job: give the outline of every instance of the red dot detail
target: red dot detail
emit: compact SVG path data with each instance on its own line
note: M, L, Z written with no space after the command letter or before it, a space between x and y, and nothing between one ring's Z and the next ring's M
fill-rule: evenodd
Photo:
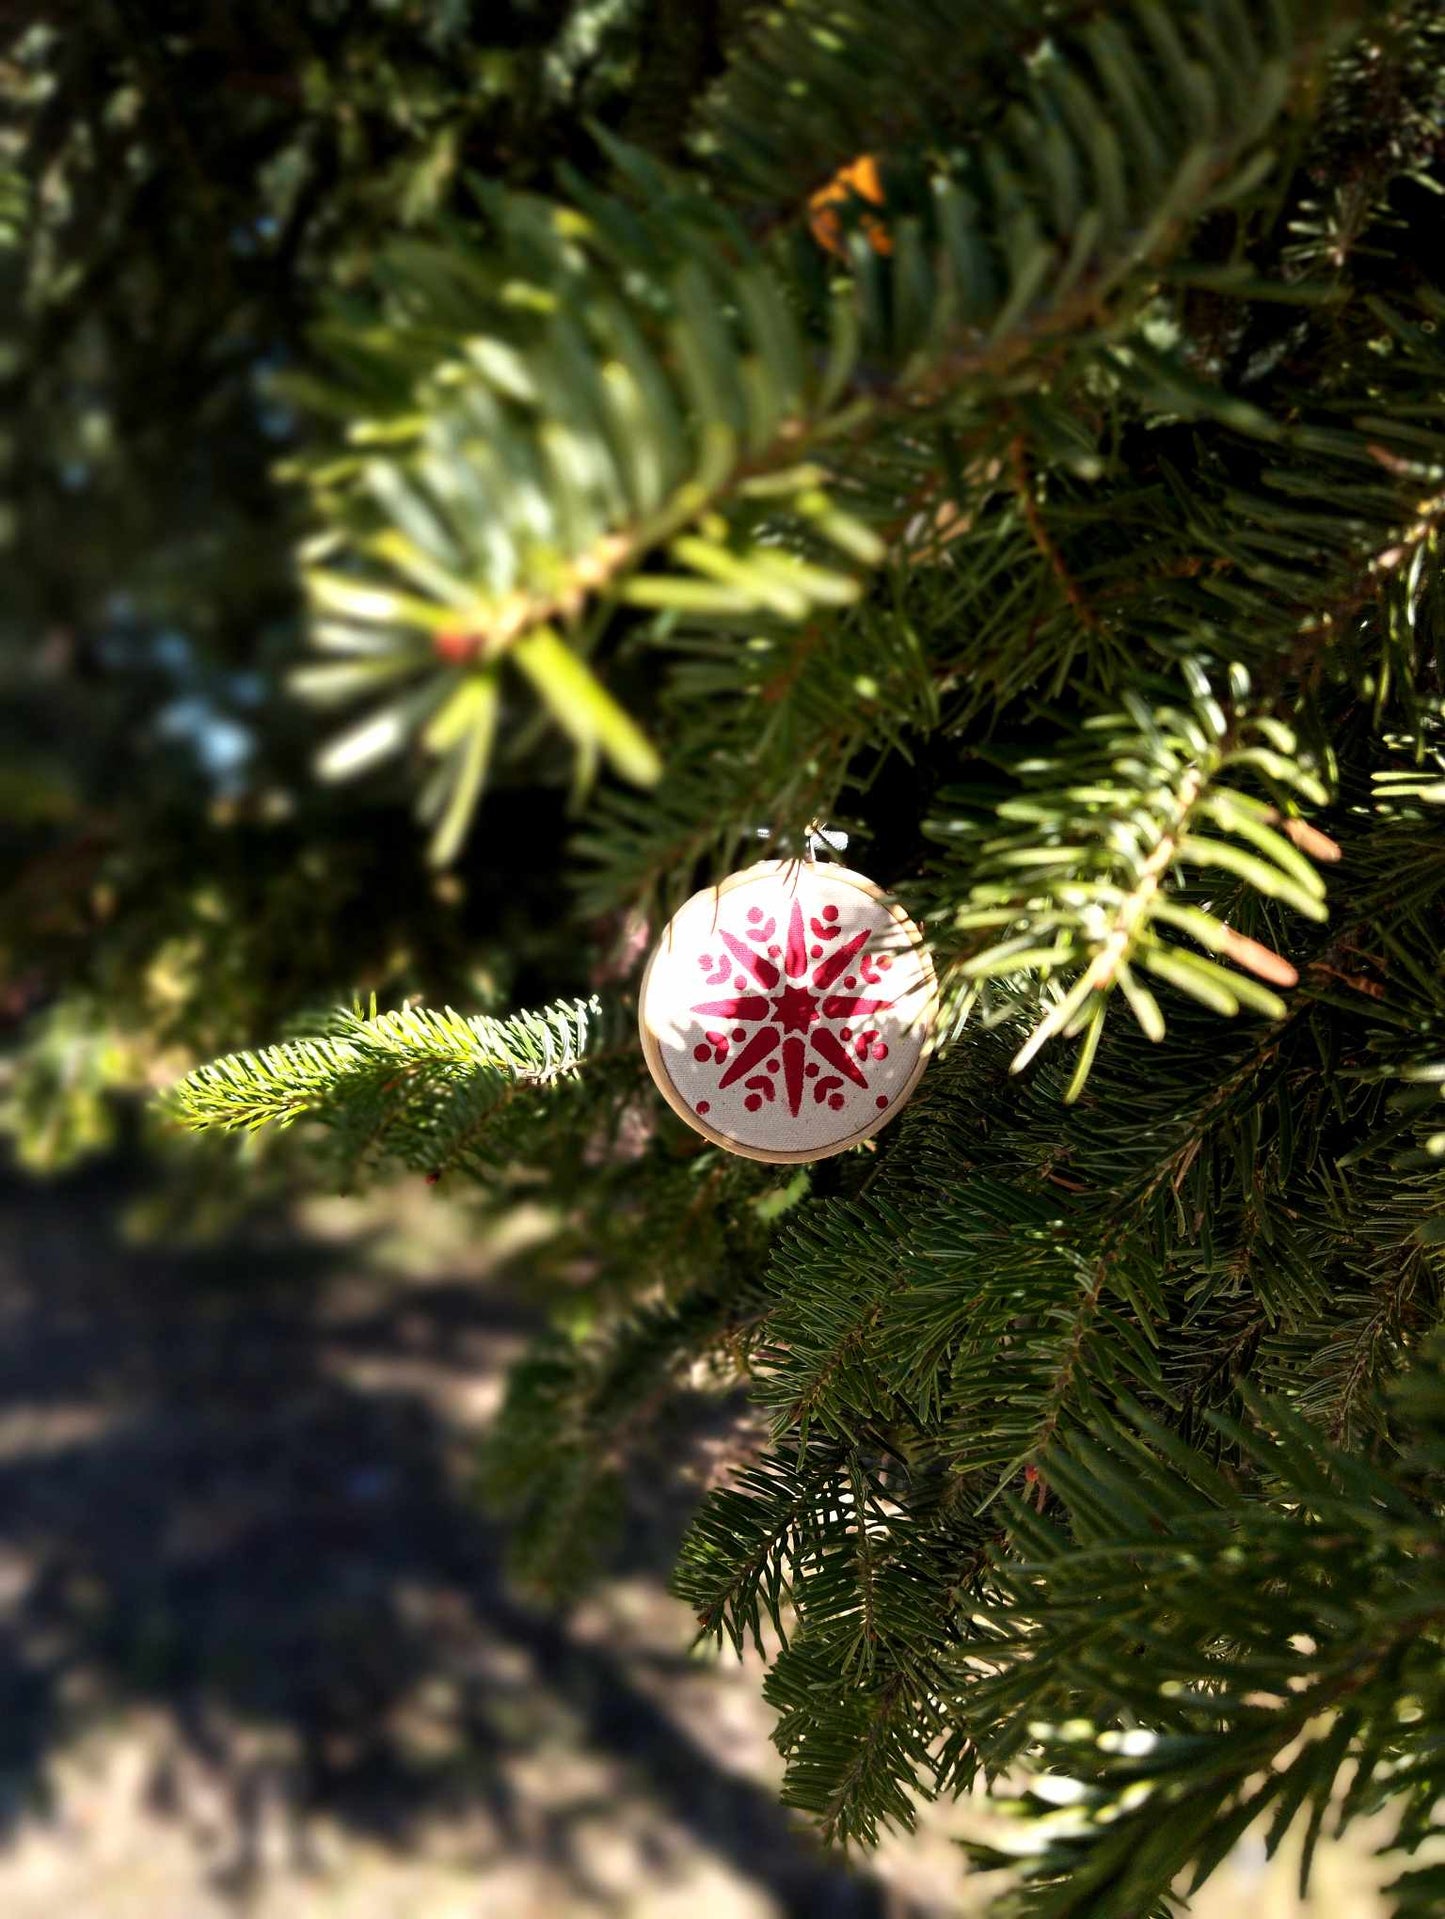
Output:
M821 958L823 949L820 944L815 944L810 948L811 957L815 959Z
M890 1102L888 1095L879 1095L876 1100L876 1104L879 1109L886 1109Z
M808 1063L805 1069L806 1077L813 1078L817 1077L820 1069L816 1063Z
M700 1100L697 1104L695 1109L699 1115L706 1114L710 1109L710 1102L706 1100Z
M777 944L772 944L766 949L770 958L777 959L781 953L781 946Z
M886 1044L880 1043L875 1043L871 1050L874 1061L880 1061L887 1058L889 1049Z
M840 1094L835 1094L830 1096L828 1103L833 1110L841 1110L845 1103L844 1097Z
M850 1026L845 1026L840 1029L840 1038L845 1041L852 1039L852 1030Z
M693 1049L693 1058L700 1063L704 1063L710 1058L711 1050L707 1045L699 1044Z
M733 981L733 986L736 991L741 991L745 990L747 984L746 979L741 975L737 975Z
M760 923L763 917L763 913L761 908L756 905L748 909L747 916L750 923Z
M735 1027L732 1031L731 1037L735 1041L742 1041L746 1035L744 1027Z
M762 1102L761 1096L755 1093L747 1096L744 1102L746 1110L754 1113L760 1109Z
M843 982L845 989L852 990L856 988L857 984L857 980L856 976L848 975Z
M766 1070L771 1073L777 1073L780 1069L781 1061L775 1057L768 1062Z
M839 916L839 910L837 906L831 904L824 907L822 913L823 919L832 922L837 920Z

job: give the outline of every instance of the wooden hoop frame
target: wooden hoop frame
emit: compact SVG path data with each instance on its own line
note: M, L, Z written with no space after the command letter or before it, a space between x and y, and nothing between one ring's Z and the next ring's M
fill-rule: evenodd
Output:
M799 1164L832 1157L872 1137L892 1120L911 1098L930 1056L935 1035L940 998L935 969L922 932L897 903L871 879L849 868L828 862L820 866L830 880L854 887L884 908L903 933L921 963L926 996L914 1026L924 1028L923 1043L913 1069L889 1105L843 1139L819 1149L785 1151L749 1146L712 1127L681 1097L667 1071L663 1049L646 1023L647 996L654 968L670 937L671 920L649 959L640 988L638 1014L640 1041L651 1075L669 1106L690 1128L730 1153L756 1161L778 1164ZM760 862L690 896L678 914L697 899L710 895L717 901L736 887L792 870L806 871L816 863L796 859Z

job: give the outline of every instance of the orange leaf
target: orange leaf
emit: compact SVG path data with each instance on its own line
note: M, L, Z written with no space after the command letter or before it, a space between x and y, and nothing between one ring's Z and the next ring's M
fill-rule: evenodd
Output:
M841 168L829 181L809 197L810 231L821 246L840 257L844 256L843 231L840 209L850 200L861 200L880 207L886 203L876 158L865 153ZM885 256L892 253L893 243L885 223L872 215L864 215L861 226L875 252Z

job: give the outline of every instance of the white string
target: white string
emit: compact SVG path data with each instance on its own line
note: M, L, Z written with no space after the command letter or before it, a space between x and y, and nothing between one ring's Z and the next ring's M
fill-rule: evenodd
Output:
M813 821L805 832L806 857L811 864L820 850L841 854L847 850L850 837L846 830L830 827L821 822ZM761 826L753 829L754 837L761 840L767 840L773 838L773 828Z

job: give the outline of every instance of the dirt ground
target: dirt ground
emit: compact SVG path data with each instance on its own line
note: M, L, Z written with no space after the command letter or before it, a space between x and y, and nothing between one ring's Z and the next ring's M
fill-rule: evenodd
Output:
M957 1908L957 1857L943 1836L859 1874L821 1852L775 1803L778 1767L755 1669L690 1653L691 1616L662 1589L678 1516L641 1512L620 1573L562 1619L524 1607L502 1581L499 1537L467 1490L473 1450L528 1321L492 1276L503 1246L472 1247L419 1188L392 1195L383 1211L342 1201L315 1206L298 1231L202 1254L126 1246L117 1232L120 1194L95 1181L0 1193L0 1906L8 1919L390 1919L540 1919L540 1915L636 1915L638 1919L920 1919Z
M776 1804L777 1765L756 1666L690 1653L691 1617L662 1587L681 1516L667 1498L641 1499L625 1562L600 1590L559 1618L522 1606L502 1580L499 1536L467 1490L476 1438L498 1403L505 1366L525 1337L529 1315L496 1267L525 1249L525 1217L510 1246L470 1241L465 1220L411 1187L376 1205L328 1201L281 1231L200 1253L125 1244L122 1190L95 1178L56 1188L0 1187L0 1914L5 1919L754 1919L941 1919L981 1911L993 1886L965 1879L945 1812L856 1871L821 1851ZM1304 1910L1246 1842L1199 1912L1279 1919ZM1315 1913L1375 1919L1374 1867L1331 1853Z

